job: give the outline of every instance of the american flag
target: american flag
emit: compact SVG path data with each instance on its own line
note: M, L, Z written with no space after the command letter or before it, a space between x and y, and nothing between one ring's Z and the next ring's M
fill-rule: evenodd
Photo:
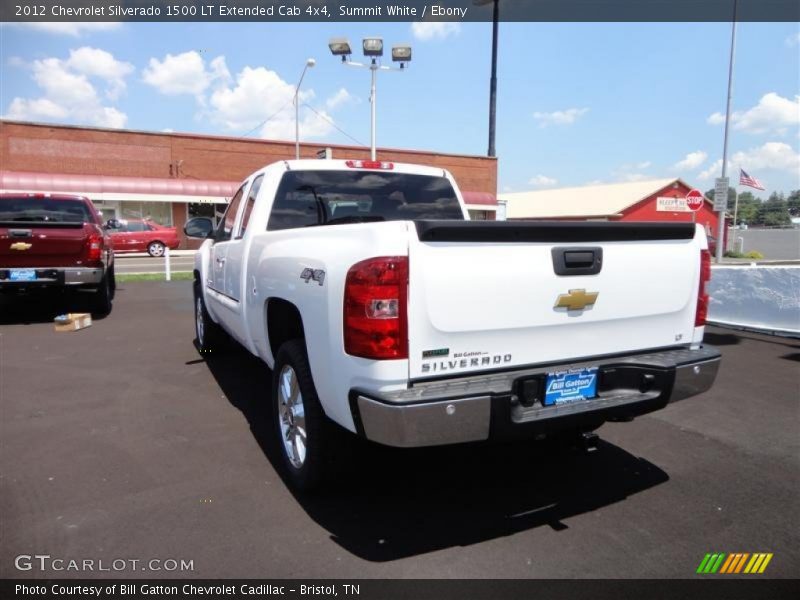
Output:
M740 169L740 180L738 184L751 187L760 190L766 190L758 179L749 175L742 169Z

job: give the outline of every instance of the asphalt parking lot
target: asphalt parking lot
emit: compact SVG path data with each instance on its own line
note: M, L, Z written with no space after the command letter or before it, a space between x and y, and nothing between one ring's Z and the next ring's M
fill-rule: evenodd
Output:
M775 555L762 577L796 577L800 561L800 340L710 328L706 338L724 352L721 372L714 390L630 423L604 425L599 450L591 455L540 444L488 445L404 451L363 444L347 479L315 497L291 494L278 473L279 455L270 436L269 370L240 349L204 360L194 348L190 282L121 283L112 313L82 332L54 333L51 319L65 305L0 300L0 577L86 576L92 573L17 571L13 559L20 554L47 554L68 559L165 558L193 560L193 572L120 572L116 576L372 578L692 577L706 552L771 552Z

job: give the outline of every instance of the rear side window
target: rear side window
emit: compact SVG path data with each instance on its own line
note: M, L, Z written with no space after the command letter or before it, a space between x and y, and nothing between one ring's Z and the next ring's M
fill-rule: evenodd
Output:
M255 202L263 180L264 175L259 175L254 181L250 189L241 222L239 232L236 237L237 239L242 238L245 234Z
M141 232L149 230L148 226L144 223L140 221L129 221L127 224L127 231L132 232Z
M80 200L58 199L43 197L22 197L18 198L6 198L0 199L0 222L7 223L75 223L94 222L94 218L85 203Z
M232 198L229 204L224 216L219 224L215 238L217 242L226 241L230 240L231 238L236 217L243 195L243 187L241 187Z
M292 171L285 173L278 188L267 228L273 230L344 223L399 220L444 219L463 220L463 215L453 187L445 177L439 177L391 172L355 171Z

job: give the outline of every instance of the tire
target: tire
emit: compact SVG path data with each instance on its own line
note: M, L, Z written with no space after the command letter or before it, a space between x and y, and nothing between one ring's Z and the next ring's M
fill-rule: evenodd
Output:
M113 294L112 289L113 271L108 271L101 281L97 290L95 291L91 300L91 312L96 315L100 316L104 316L109 314L112 308L112 300Z
M195 327L197 346L199 350L202 354L208 354L212 352L219 353L223 347L225 339L225 333L219 325L213 321L208 312L201 292L197 282L194 287L194 297Z
M158 241L153 241L148 245L147 250L148 254L152 257L163 257L165 252L165 246L162 242Z
M114 267L112 266L109 270L107 276L109 279L109 287L110 297L113 302L113 298L114 299L116 291L116 283Z
M272 393L273 414L275 418L275 429L286 474L292 487L300 491L310 491L319 487L340 470L340 450L346 446L336 425L326 417L319 401L312 377L304 340L296 339L283 344L278 351L273 372Z

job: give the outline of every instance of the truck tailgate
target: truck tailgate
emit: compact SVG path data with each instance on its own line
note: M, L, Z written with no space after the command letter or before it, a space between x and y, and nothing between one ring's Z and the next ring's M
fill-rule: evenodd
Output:
M705 247L704 234L691 223L669 224L633 223L520 223L416 222L417 240L412 232L410 245L409 320L409 367L411 379L464 374L685 344L693 340L700 267L700 250Z
M11 226L0 225L0 267L30 267L45 266L49 267L70 266L78 264L84 253L91 225L80 223L60 223L49 225L33 226L29 225Z

